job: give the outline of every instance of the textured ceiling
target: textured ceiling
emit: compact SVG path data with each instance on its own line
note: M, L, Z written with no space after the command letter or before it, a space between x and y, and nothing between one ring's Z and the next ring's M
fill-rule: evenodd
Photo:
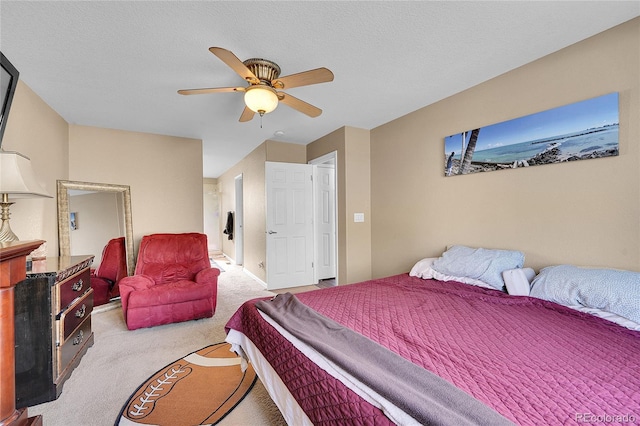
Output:
M368 129L373 128L640 15L639 1L518 1L326 2L111 1L37 2L1 0L0 5L0 49L19 70L21 79L69 123L202 139L204 177L217 177L267 139L306 144L345 125ZM261 129L259 116L247 123L237 122L243 108L242 94L230 93L184 96L176 94L177 89L244 85L243 80L207 49L212 46L224 47L243 60L257 56L278 62L284 75L327 66L336 75L333 82L291 89L289 93L324 110L319 118L310 118L284 105L264 117Z

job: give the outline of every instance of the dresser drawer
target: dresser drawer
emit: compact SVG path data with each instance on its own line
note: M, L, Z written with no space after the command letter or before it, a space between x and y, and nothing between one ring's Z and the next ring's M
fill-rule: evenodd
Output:
M89 268L87 268L82 271L58 283L55 290L57 294L56 300L58 301L58 305L55 310L59 312L68 306L73 300L82 295L90 288L90 275Z
M29 407L57 399L61 394L64 384L81 361L82 357L93 344L94 338L92 331L93 292L90 286L90 266L93 261L94 255L48 257L39 263L38 268L28 272L26 283L15 288L15 316L21 326L15 330L16 390L15 394L16 408ZM4 376L0 388L4 389Z
M78 299L64 311L60 315L58 324L59 328L58 340L62 345L74 331L77 328L81 325L86 318L90 316L93 308L93 291L92 289L84 294L82 298Z
M92 336L91 327L91 316L89 315L76 331L75 330L63 344L57 348L58 361L57 364L58 375L62 373L86 344Z

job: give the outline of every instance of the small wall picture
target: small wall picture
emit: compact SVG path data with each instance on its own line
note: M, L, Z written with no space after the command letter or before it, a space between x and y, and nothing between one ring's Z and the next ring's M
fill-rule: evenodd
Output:
M77 223L78 216L77 212L70 212L70 229L73 230L77 230L78 228L78 221Z
M588 159L617 156L619 149L619 125L618 92L606 95L507 121L463 132L445 138L445 151L444 160L445 176L450 176L541 165Z

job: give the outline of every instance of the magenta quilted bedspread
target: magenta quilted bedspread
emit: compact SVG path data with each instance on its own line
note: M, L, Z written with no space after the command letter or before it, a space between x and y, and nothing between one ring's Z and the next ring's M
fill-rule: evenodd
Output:
M514 297L500 292L453 282L446 283L410 277L403 274L357 284L298 294L299 300L324 315L358 332L445 379L516 423L526 425L580 423L595 419L640 422L640 333L625 329L607 321L552 303L529 297ZM312 363L262 319L252 301L242 306L226 325L247 335L270 362L314 424L389 424L384 415Z

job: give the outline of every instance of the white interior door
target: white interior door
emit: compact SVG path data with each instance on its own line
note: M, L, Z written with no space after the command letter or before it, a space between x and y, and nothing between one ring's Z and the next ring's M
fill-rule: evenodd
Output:
M310 285L314 283L313 262L314 255L313 202L313 193L312 180L313 166L304 164L265 162L266 182L266 208L267 290Z
M335 200L335 166L331 164L314 165L314 180L315 188L314 192L315 200L315 228L316 260L315 265L316 281L336 277L336 241Z

